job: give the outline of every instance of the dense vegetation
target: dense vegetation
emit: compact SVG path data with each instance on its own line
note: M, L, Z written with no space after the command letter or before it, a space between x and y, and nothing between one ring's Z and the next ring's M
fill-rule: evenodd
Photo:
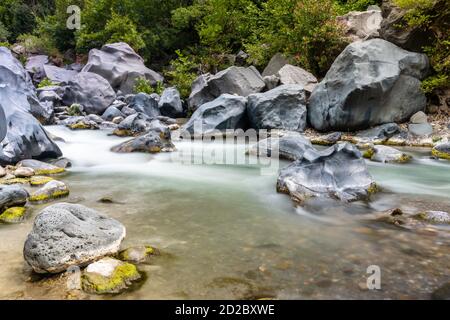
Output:
M249 54L248 62L262 69L274 53L281 52L292 59L292 63L303 67L320 77L324 75L335 58L347 44L342 28L334 18L351 10L364 10L369 4L381 4L379 0L163 0L2 0L0 7L0 42L9 43L21 42L31 52L42 52L65 59L83 58L90 49L99 47L108 42L125 41L143 56L149 66L164 72L169 81L177 85L184 95L188 94L191 82L199 72L214 72L234 63L234 55L242 50ZM397 4L409 10L407 23L433 29L437 37L434 45L424 50L430 55L436 73L424 85L427 91L448 86L449 76L449 34L442 17L448 17L448 0L443 0L445 10L430 12L435 0L395 0ZM82 30L68 30L66 26L68 5L78 4L82 9Z

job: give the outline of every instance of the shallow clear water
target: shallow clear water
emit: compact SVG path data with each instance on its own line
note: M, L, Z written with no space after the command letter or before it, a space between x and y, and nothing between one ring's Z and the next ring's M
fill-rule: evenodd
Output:
M374 198L372 202L341 205L334 202L312 202L303 208L295 208L289 198L275 192L276 174L261 175L260 165L191 165L178 162L177 155L202 148L198 143L176 142L178 153L153 155L141 154L112 154L108 149L123 140L108 135L105 131L72 131L59 127L49 127L49 131L65 139L67 143L59 143L64 153L73 163L70 173L60 178L72 189L68 200L97 209L121 221L128 228L124 247L145 244L155 245L166 254L152 259L152 264L139 266L148 279L138 288L120 295L99 297L82 295L77 298L136 299L234 299L248 298L331 299L355 298L370 299L428 299L432 291L449 281L450 243L448 227L439 227L436 233L411 232L375 223L371 219L373 212L399 207L412 212L429 209L450 211L450 163L428 160L426 152L415 152L416 161L407 165L369 164L372 174L385 191ZM22 258L22 247L33 218L19 225L0 225L0 298L50 299L67 297L64 285L55 290L55 284L30 281L30 274ZM363 288L368 276L366 270L371 264L381 267L381 290L371 291ZM207 151L232 150L232 146L213 143L205 147ZM105 204L97 201L104 196L112 197L117 203ZM238 154L244 154L245 145L238 145ZM34 217L41 208L35 208Z

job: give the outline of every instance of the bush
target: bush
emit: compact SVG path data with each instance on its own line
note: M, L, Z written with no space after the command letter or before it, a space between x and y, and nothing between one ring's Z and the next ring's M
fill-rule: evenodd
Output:
M165 88L163 83L158 81L155 88L152 86L149 80L148 80L144 77L140 77L136 79L133 91L135 94L142 93L151 94L155 93L159 95L161 95L163 92Z
M46 78L45 78L38 84L38 88L41 88L55 85L50 79Z

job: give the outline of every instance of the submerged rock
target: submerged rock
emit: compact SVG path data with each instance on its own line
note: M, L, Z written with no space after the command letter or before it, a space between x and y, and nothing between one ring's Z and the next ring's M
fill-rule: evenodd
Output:
M31 194L29 201L33 202L37 202L41 203L57 199L68 196L70 192L68 187L63 182L55 180L50 180L52 181L47 182L43 187Z
M144 78L150 81L151 85L155 85L159 82L163 82L164 78L159 74L145 66L144 61L128 44L121 42L119 43L107 44L102 47L101 50L93 49L89 52L89 58L88 62L82 71L87 72L95 73L105 78L116 91L120 90L121 94L127 94L132 93L137 79Z
M307 113L305 91L302 85L284 85L263 93L253 94L248 97L247 113L249 118L250 124L254 129L279 129L291 131L304 132L306 125Z
M246 126L246 107L247 99L243 97L226 94L223 94L218 98L208 103L204 104L196 110L190 119L182 128L182 132L186 132L194 136L207 134L224 131L228 129L244 129Z
M352 43L343 51L335 61L324 79L316 88L311 96L308 111L308 117L312 126L319 131L332 130L352 131L386 123L407 121L415 113L425 109L427 99L421 89L421 81L427 74L429 67L429 62L425 55L409 52L381 39L374 39L368 41Z
M18 165L21 166L31 168L33 169L36 175L48 175L57 174L65 172L65 169L48 163L36 160L31 159L27 159L19 162Z
M363 156L375 162L388 163L405 163L409 162L412 158L411 156L404 153L394 148L387 146L377 145L379 146L373 146L368 149L364 151Z
M81 283L83 290L89 293L100 294L112 294L119 293L129 288L132 284L134 282L142 278L137 268L132 264L123 262L112 258L107 257L91 264L83 271Z
M153 131L153 130L141 136L134 138L119 145L110 149L114 152L121 153L128 153L139 152L150 153L171 152L175 150L175 147L171 141L170 136L170 130L168 135L161 132Z
M103 78L97 74L88 72L81 72L71 79L65 89L63 100L65 105L79 104L83 106L86 113L91 114L96 114L101 115L112 103L115 100L116 96L114 91L108 82Z
M19 207L25 205L28 199L29 195L27 191L23 188L19 186L15 185L9 185L11 186L4 185L0 185L0 212L3 212L7 209L13 207Z
M444 144L440 144L434 147L431 154L437 158L443 159L450 160L450 143L442 143Z
M192 91L188 101L190 110L194 111L202 105L212 101L224 94L235 95L245 97L251 94L260 92L265 88L265 84L263 78L255 67L250 67L246 68L233 66L214 75L202 75L196 79L192 87Z
M126 233L123 225L117 221L84 206L64 203L60 203L45 208L36 218L32 230L25 243L24 254L25 259L37 273L57 273L65 271L71 266L84 266L104 256L116 254Z
M345 143L335 145L323 151L316 151L311 149L304 153L303 158L282 169L278 178L277 187L278 192L290 194L294 201L301 203L312 197L323 197L332 198L347 202L362 200L367 200L371 194L377 190L376 184L367 169L366 164L357 148L350 144Z
M286 136L278 138L270 138L259 141L258 143L250 148L248 152L250 155L254 155L262 157L274 157L279 156L280 159L284 159L292 161L301 160L306 151L311 150L311 149L315 150L310 141L300 135L293 135L291 136Z
M3 223L12 224L21 222L25 219L27 211L27 208L23 207L11 207L6 210L2 213L0 215L0 222Z

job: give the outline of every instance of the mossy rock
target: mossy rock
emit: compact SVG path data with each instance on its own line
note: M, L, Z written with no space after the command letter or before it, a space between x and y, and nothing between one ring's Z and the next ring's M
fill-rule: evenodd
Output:
M26 160L24 160L19 163L22 166L30 167L31 168L35 171L35 175L38 176L54 175L62 173L66 172L65 171L65 169L48 163L36 160L30 159Z
M113 135L115 135L119 137L128 137L133 136L132 132L128 130L124 129L116 129L113 131Z
M30 178L14 178L10 179L0 179L0 184L8 185L19 184L23 185L25 184L29 184L30 182Z
M48 183L49 182L54 180L53 178L45 176L35 176L31 178L30 181L31 186L42 186Z
M72 130L95 130L99 129L98 126L91 123L81 121L76 123L67 125L67 127L71 129Z
M450 214L446 212L440 211L425 211L427 212L423 212L416 215L416 218L423 221L435 224L450 224Z
M22 222L25 218L27 213L27 208L23 207L11 207L4 211L0 216L0 222L5 223L13 224L14 223L18 223Z
M83 271L81 281L82 289L86 292L96 294L115 294L120 293L130 288L133 283L141 279L142 277L135 265L108 257L91 264Z
M148 262L150 257L160 255L160 254L159 250L151 246L139 246L135 247L132 247L124 250L119 253L119 259L125 261L131 262L138 263Z
M442 144L437 146L432 149L432 155L437 158L446 160L450 160L450 143L445 143L447 144Z
M44 203L53 200L68 196L70 192L67 186L62 182L56 180L52 180L46 184L41 188L32 194L29 198L30 202L40 203Z

